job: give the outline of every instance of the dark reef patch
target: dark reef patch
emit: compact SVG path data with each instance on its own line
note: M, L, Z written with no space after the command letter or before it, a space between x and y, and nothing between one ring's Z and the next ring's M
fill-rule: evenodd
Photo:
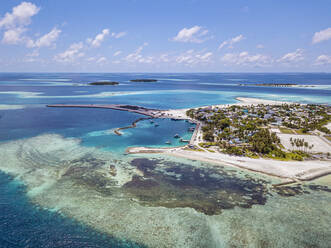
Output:
M101 193L108 195L112 195L116 192L112 186L117 186L117 181L111 178L116 175L116 170L115 166L111 165L110 164L108 173L101 170L97 170L106 165L106 161L104 160L95 158L91 155L87 155L79 159L72 160L67 162L68 166L62 176L61 180L71 180L77 185L83 185L93 189Z
M326 186L317 185L310 183L279 186L272 186L270 181L258 178L254 176L231 169L226 169L223 167L214 167L210 165L202 166L196 166L191 164L172 162L164 160L158 159L136 158L131 161L131 169L136 169L140 172L132 175L132 179L119 188L116 177L117 173L116 161L109 161L93 157L90 153L78 159L64 162L65 168L62 173L60 181L71 181L74 185L87 187L100 193L106 196L133 199L143 206L160 206L170 208L192 208L199 212L209 215L221 214L224 209L231 209L235 207L250 208L254 205L264 205L268 197L277 194L283 197L291 197L304 194L308 194L314 191L318 191L331 192L330 188Z
M311 191L320 191L331 192L331 189L326 186L311 184L305 185L299 184L295 184L297 185L285 186L273 187L273 191L282 196L289 197L298 195L307 194L311 193Z
M296 184L298 185L288 186L278 186L273 188L273 192L274 191L279 195L286 197L289 197L299 195L306 193L310 193L309 192L305 190L302 186L303 185Z
M191 165L141 158L132 160L131 164L141 171L143 175L133 177L132 181L128 182L123 186L122 190L138 200L142 204L150 206L162 206L171 208L182 207L189 207L208 215L220 214L223 209L230 209L236 206L245 208L249 208L255 204L265 205L268 193L266 186L266 181L249 178L240 178L233 173L224 170L211 168L199 168Z

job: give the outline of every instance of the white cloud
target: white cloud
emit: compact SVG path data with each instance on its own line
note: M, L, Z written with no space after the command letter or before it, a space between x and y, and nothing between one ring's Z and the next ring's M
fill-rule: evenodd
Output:
M331 56L327 55L323 55L325 54L318 56L315 61L314 65L326 65L331 64Z
M331 39L331 27L326 29L325 29L315 33L313 37L312 42L314 44L324 41L329 40Z
M35 41L23 34L27 31L27 27L31 22L31 18L39 12L40 8L32 3L28 2L22 2L22 3L13 8L11 13L6 13L4 17L0 21L0 28L6 29L5 30L1 43L13 45L20 44L25 44L28 48L37 47L39 48L45 46L45 47L55 45L54 43L57 39L62 30L54 28L47 34L46 34Z
M233 46L233 44L234 44L241 41L242 40L246 38L241 34L237 36L222 42L219 47L218 49L222 49L223 47L228 46L230 48L234 47Z
M304 60L304 56L303 51L304 53L303 49L297 49L296 51L288 53L283 56L279 59L278 58L278 62L285 63L292 63L299 62L303 60Z
M4 32L4 35L2 41L4 44L8 44L12 45L21 43L21 42L25 39L20 36L27 30L25 28L17 27L18 28L13 28L8 30Z
M168 54L161 54L160 59L161 62L165 62L166 63L170 61L170 59Z
M0 28L4 28L9 29L14 28L20 26L26 26L30 24L31 22L31 17L35 15L39 12L40 8L39 8L35 5L33 3L27 2L22 2L22 3L12 9L12 13L6 13L4 17L0 20Z
M33 62L40 61L40 59L38 59L39 55L39 51L37 50L35 50L31 53L26 54L25 59L24 57L23 62L31 62L29 63Z
M117 51L112 55L115 57L121 54L123 52L119 50Z
M96 60L96 57L90 57L85 59L87 60L85 61L91 62Z
M272 59L269 57L265 55L261 54L255 54L251 55L246 51L239 53L228 53L224 55L221 59L222 63L223 62L227 65L242 65L261 66L266 66L272 63Z
M148 58L142 56L141 53L143 51L144 47L148 45L148 43L144 43L143 45L139 47L132 53L126 56L125 59L127 62L131 62L131 63L135 62L144 63L151 63L152 61L152 57L148 57Z
M184 28L178 32L178 34L173 38L172 39L173 41L182 42L201 43L205 41L211 37L206 37L206 36L209 32L208 30L196 25L191 28Z
M2 39L2 43L7 44L12 44L10 45L24 43L27 45L31 45L31 39L23 36L23 34L27 31L26 27L31 23L31 17L37 14L40 9L35 5L29 2L22 2L22 3L13 8L11 13L6 13L4 17L0 21L0 28L3 28L5 31Z
M55 46L55 42L62 31L59 29L58 29L55 27L48 33L44 35L38 39L32 44L28 45L29 46L34 47L38 47L38 48L42 47L46 47Z
M113 36L116 40L117 39L121 38L127 35L127 32L121 32L117 33L113 32L112 34L112 38Z
M80 43L75 43L70 46L66 51L55 56L54 59L59 62L72 62L76 59L84 56L85 54L81 51L84 47L82 42L78 42Z
M90 38L87 41L87 42L92 45L91 46L95 47L99 47L104 40L107 35L109 35L109 29L103 29L101 33L97 34L95 38L94 39Z
M104 57L99 57L101 58L97 59L96 63L99 64L101 64L107 62L107 59Z
M175 58L175 61L180 64L183 64L191 66L196 64L203 63L207 63L211 61L211 58L213 54L212 52L196 52L193 50L189 50L179 55Z
M29 53L25 56L30 57L38 57L39 55L39 51L37 50L35 50L31 53Z
M256 47L256 48L261 49L265 48L264 47L262 44L258 44Z

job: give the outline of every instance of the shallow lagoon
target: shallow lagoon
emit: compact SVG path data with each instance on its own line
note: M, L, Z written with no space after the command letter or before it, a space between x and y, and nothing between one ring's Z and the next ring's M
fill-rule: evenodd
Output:
M231 168L182 159L154 156L124 156L93 148L82 146L77 139L70 139L55 135L43 135L37 137L5 143L0 146L1 169L13 175L27 186L26 194L32 202L41 207L54 210L120 240L127 239L133 242L151 247L217 247L221 245L225 247L246 245L253 247L280 247L290 243L292 247L327 247L331 241L328 228L331 220L331 207L330 189L322 185L307 184L288 188L282 191L273 188L271 184L279 180Z
M123 137L112 134L114 128L130 125L140 115L110 110L46 109L44 105L50 103L126 103L165 109L235 102L234 97L240 96L322 103L329 102L331 91L316 88L282 89L263 87L236 87L237 82L257 83L266 80L271 83L281 80L294 81L301 84L328 85L331 78L329 74L301 74L297 75L275 74L164 74L140 75L160 79L158 84L130 84L127 80L139 75L121 74L1 74L0 91L5 92L11 91L32 93L0 94L0 104L24 105L25 109L0 110L0 169L14 177L1 174L1 185L4 189L1 202L3 208L13 213L2 211L5 217L0 228L0 244L6 247L29 245L33 247L66 247L78 247L84 245L90 247L131 247L144 245L150 247L329 247L330 242L331 202L329 183L321 179L311 183L278 189L271 186L279 180L232 168L219 166L182 159L149 155L123 155L127 146L166 146L164 141L171 140L173 146L181 145L172 137L176 133L189 138L188 123L166 120L156 120L161 125L156 127L148 121L139 122L137 128L124 130ZM87 87L80 84L101 79L119 80L122 84L117 87ZM66 229L73 231L60 239ZM35 225L25 221L24 216L29 220L33 218Z

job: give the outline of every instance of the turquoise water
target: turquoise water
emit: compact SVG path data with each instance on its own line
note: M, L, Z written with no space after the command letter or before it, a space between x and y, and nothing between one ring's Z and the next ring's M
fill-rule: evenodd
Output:
M113 238L106 234L98 232L81 224L74 220L65 217L55 212L36 207L30 203L25 194L25 187L17 181L5 174L0 172L0 211L1 215L0 222L0 247L6 247L10 248L19 247L64 247L68 248L75 247L114 247L118 248L139 247L145 247L128 241L126 242Z
M139 122L136 128L123 130L123 136L113 134L115 128L127 126L142 116L137 114L105 109L74 109L46 108L47 104L64 103L87 104L129 104L162 109L185 108L209 105L234 103L236 97L256 97L266 99L310 103L331 104L331 74L258 74L232 73L220 74L213 73L193 74L96 74L84 73L74 74L66 73L0 73L0 169L8 174L0 174L1 191L0 210L0 247L134 247L138 244L154 247L212 247L264 247L280 247L284 245L279 237L284 235L291 247L328 247L327 227L331 220L330 193L326 190L310 190L309 186L289 190L295 192L292 197L268 189L273 179L261 179L240 170L228 170L224 168L204 169L212 165L185 160L143 156L135 157L124 155L125 149L132 146L166 147L183 145L173 137L176 133L188 140L191 134L187 129L191 126L188 122L165 119L154 120L159 126L147 120ZM237 84L274 83L296 83L303 87L287 88L244 86ZM109 80L121 82L119 86L87 86L87 83L98 80ZM132 83L128 80L136 78L157 78L159 83ZM305 235L297 230L298 226L314 235ZM319 227L310 223L314 220L322 220ZM272 222L279 227L272 236ZM9 109L7 105L19 105L19 109ZM313 207L318 198L323 206ZM238 244L229 238L237 235ZM284 211L291 222L284 221ZM109 167L115 171L109 176ZM304 212L309 212L310 216L305 218ZM165 141L172 141L168 146Z

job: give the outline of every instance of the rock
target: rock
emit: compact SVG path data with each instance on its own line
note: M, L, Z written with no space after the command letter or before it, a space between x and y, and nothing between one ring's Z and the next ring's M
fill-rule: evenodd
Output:
M110 165L109 167L110 171L110 175L115 176L117 175L116 168L114 165Z

